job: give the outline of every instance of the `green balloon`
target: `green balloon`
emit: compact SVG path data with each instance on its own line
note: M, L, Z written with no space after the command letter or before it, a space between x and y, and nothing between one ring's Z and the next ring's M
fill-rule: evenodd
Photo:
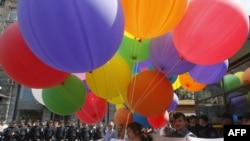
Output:
M117 53L123 57L130 65L131 61L132 63L136 62L140 62L145 60L149 58L149 53L150 41L149 39L145 39L141 40L141 41L124 36L120 46Z
M85 101L86 95L86 90L84 86L84 85L80 79L73 75L70 75L64 82L64 83L58 85L50 88L43 89L42 94L43 101L46 107L51 111L59 115L69 115L73 114L82 107Z
M226 74L223 78L224 90L227 91L234 89L240 86L241 86L241 82L239 78L236 76L232 74Z

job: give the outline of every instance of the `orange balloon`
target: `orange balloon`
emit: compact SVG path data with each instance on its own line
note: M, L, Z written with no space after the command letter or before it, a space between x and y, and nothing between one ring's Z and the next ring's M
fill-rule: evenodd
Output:
M124 108L117 109L115 113L114 114L114 123L117 125L126 125L131 122L133 121L132 112L128 109L124 107Z
M125 30L129 33L138 38L150 38L159 36L165 34L176 26L184 15L187 9L188 5L188 0L121 0L123 9L124 10L125 20Z
M186 73L179 75L180 82L182 86L182 88L190 92L197 92L201 90L206 87L206 84L203 84L195 81L189 74L190 73Z
M242 78L243 84L247 84L250 83L250 67L246 69L243 74Z
M169 107L172 102L173 98L173 94L174 94L172 86L170 82L162 72L155 70L154 71L150 70L146 70L146 71L141 72L134 76L129 84L128 89L128 103L130 104L130 108L137 113L140 114L144 116L153 116L158 115L162 113Z

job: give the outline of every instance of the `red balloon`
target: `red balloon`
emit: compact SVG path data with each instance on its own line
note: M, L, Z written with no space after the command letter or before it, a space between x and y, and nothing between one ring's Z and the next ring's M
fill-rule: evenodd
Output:
M98 122L102 120L105 116L107 109L107 101L104 99L99 97L92 93L88 93L90 94L87 94L87 98L82 108L75 113L76 117L81 121L88 124L93 124Z
M161 114L156 116L148 117L147 118L148 121L151 126L155 128L160 128L166 125L167 123L167 119L165 119L166 115L165 112Z
M214 64L219 63L231 57L238 52L246 40L248 35L249 27L249 20L247 12L244 9L239 0L191 0L187 11L182 19L173 31L173 36L174 42L179 53L183 58L193 63L203 65L210 65Z
M46 88L54 86L63 82L69 75L69 73L64 72L57 70L54 69L45 64L41 61L30 51L22 37L21 33L20 32L19 27L17 22L15 22L10 25L7 28L4 32L1 38L0 45L0 65L1 63L3 69L11 79L12 79L18 83L28 87L35 88Z

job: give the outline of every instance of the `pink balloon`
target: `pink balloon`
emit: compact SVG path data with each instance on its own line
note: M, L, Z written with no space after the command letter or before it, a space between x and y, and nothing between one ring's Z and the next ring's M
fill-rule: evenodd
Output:
M179 53L183 58L193 63L198 64L204 65L215 64L223 61L231 57L238 52L246 40L248 35L249 29L249 20L248 15L241 4L239 0L191 0L189 7L186 13L183 18L176 27L173 31L173 36L174 42Z

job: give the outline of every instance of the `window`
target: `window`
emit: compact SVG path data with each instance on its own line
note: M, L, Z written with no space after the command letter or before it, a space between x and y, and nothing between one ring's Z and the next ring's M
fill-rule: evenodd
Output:
M10 11L9 15L9 19L8 20L12 21L16 21L17 19L17 8L11 8Z
M0 6L4 6L5 4L5 0L0 0Z

